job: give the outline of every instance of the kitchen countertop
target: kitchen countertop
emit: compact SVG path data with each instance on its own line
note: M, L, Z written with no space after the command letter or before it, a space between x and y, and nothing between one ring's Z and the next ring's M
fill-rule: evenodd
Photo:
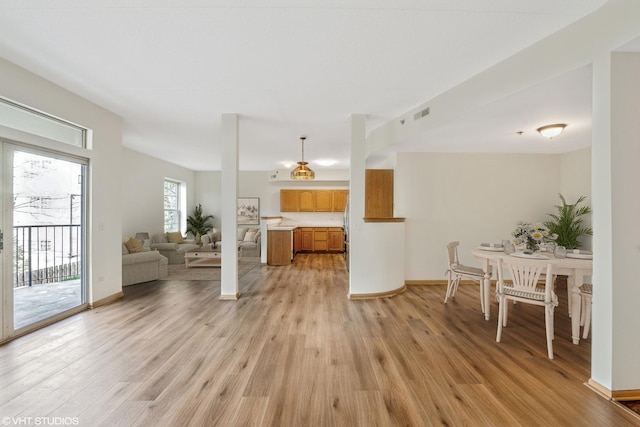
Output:
M313 222L308 223L290 223L280 224L268 225L268 230L293 230L299 227L322 227L343 228L343 224L335 222Z

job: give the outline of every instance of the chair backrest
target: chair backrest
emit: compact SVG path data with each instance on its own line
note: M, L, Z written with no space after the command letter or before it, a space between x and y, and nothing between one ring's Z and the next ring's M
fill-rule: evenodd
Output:
M535 289L542 274L545 274L545 301L551 301L553 292L553 264L547 263L542 260L525 259L513 257L498 258L498 282L500 287L504 282L504 275L505 269L510 274L514 289L526 292L542 292Z
M449 267L455 266L459 263L458 259L457 248L459 245L459 241L454 241L456 242L451 242L447 245L448 259Z

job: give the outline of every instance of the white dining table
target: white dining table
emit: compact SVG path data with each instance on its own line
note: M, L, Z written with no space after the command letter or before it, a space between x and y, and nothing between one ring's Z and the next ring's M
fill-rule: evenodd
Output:
M567 286L572 292L568 292L569 300L569 314L571 318L572 330L572 340L575 345L579 344L580 334L580 321L581 303L580 288L584 282L584 276L588 276L592 275L593 265L592 259L568 258L557 258L550 253L542 252L541 254L550 257L547 259L541 259L540 263L549 263L553 264L553 271L555 275L568 275ZM472 255L482 262L482 268L484 272L484 295L485 319L490 320L490 293L492 273L492 266L497 266L497 259L511 256L502 252L491 250L476 248L471 251Z

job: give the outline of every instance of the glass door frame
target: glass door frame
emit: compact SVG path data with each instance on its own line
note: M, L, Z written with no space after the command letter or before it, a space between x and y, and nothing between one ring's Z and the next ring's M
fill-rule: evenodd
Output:
M0 338L0 343L40 328L85 310L90 306L87 301L88 291L88 247L87 230L88 212L87 207L89 197L88 188L89 160L69 154L6 139L0 138L0 162L3 172L0 181L2 188L2 195L0 202L0 228L4 233L4 248L0 254L1 295ZM81 300L79 305L15 330L14 323L14 303L13 260L14 256L13 245L13 155L14 151L19 151L75 163L81 165L81 200L80 254L81 262L80 266Z

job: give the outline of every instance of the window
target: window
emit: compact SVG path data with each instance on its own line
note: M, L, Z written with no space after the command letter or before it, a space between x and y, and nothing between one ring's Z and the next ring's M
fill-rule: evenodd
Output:
M167 232L180 231L180 183L175 181L165 180L164 183L164 231Z
M78 147L86 148L87 130L74 124L58 118L38 111L0 97L0 125L48 138L57 141Z

